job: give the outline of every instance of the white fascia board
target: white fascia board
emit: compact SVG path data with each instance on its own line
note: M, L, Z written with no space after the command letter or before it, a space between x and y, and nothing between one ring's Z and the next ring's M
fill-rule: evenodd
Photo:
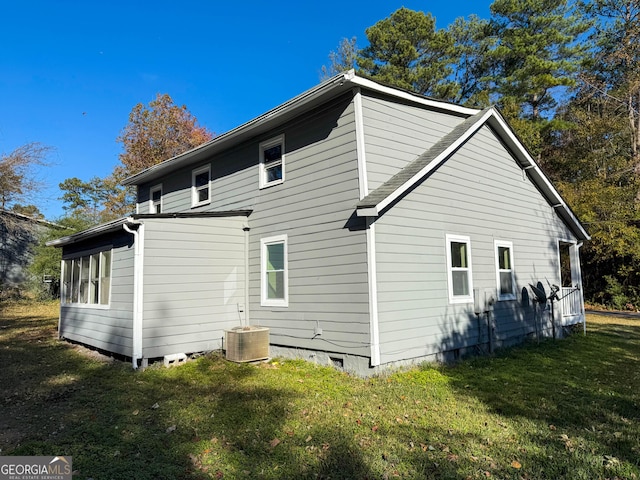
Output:
M487 119L494 115L495 109L489 109L486 114L446 149L436 157L432 161L393 192L377 205L372 208L357 209L357 216L366 216L377 215L419 181L426 175L433 170L438 167L440 163L454 152L474 134L478 130L486 123Z
M368 79L354 75L348 76L351 71L344 75L346 79L355 85L392 96L431 107L466 115L475 115L482 110L475 109L454 104L430 99L422 96L394 88L385 86Z

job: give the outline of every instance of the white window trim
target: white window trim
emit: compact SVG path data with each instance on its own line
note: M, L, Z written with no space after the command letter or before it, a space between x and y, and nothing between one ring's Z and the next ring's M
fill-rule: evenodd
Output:
M261 189L284 183L285 179L285 151L284 134L282 134L277 137L270 139L259 144L259 188ZM281 159L282 177L281 179L268 182L266 180L266 171L264 161L264 151L278 144L281 144Z
M470 237L466 236L454 235L446 234L446 254L448 282L449 303L453 304L474 303L473 292L472 258L471 251L471 246ZM453 290L453 271L451 253L451 242L466 243L468 255L468 268L464 269L464 270L468 271L468 295L454 295Z
M261 278L260 282L261 288L261 306L278 307L288 307L289 303L288 294L288 275L289 271L288 266L288 238L286 234L276 236L261 238ZM268 299L267 292L268 285L266 279L267 253L267 245L282 243L284 244L284 299Z
M495 263L496 279L496 289L498 301L516 300L515 266L513 247L513 243L509 241L494 240ZM499 266L499 247L508 248L510 257L511 266L510 270L501 270ZM500 273L506 272L510 271L512 283L512 292L508 294L501 294L501 290Z
M83 252L79 255L75 255L69 258L65 258L62 260L60 302L62 307L84 308L106 310L110 309L113 289L113 249L109 249L105 250L92 250L87 252ZM109 277L109 296L107 304L93 303L67 302L66 300L68 287L65 283L66 273L67 268L69 268L69 262L78 260L84 257L91 257L96 254L100 254L101 259L104 252L110 252ZM91 271L91 265L88 270Z
M192 172L192 208L204 205L211 204L211 165L206 165L206 166L195 169ZM207 171L208 177L208 185L207 183L208 196L207 200L199 202L197 193L198 191L195 184L196 176Z
M148 209L149 213L155 214L156 212L154 208L153 193L160 190L160 207L161 213L164 212L163 199L163 184L153 185L149 190L149 205Z

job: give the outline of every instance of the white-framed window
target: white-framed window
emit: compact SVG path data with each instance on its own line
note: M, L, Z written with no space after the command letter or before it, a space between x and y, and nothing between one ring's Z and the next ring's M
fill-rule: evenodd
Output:
M284 134L264 142L260 143L259 147L260 165L260 178L259 182L260 188L263 188L283 183L285 178L285 155Z
M162 213L162 184L154 186L150 188L149 201L149 213L158 214Z
M288 307L288 268L287 235L280 235L261 239L261 306L267 306Z
M448 281L449 299L450 303L473 303L473 296L472 271L470 238L465 236L453 235L446 235L446 252L448 276Z
M107 250L62 260L62 284L61 299L63 304L75 305L108 306L110 302L111 284L111 269L112 255L111 250Z
M211 173L210 164L192 171L192 208L210 203L211 191L210 193L211 185Z
M513 252L513 242L496 240L494 242L496 261L496 274L498 301L507 300L516 300Z

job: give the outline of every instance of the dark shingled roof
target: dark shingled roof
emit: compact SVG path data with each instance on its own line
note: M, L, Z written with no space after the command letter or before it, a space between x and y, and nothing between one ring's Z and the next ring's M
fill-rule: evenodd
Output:
M395 192L442 154L469 131L474 129L480 121L481 123L485 115L491 108L487 108L474 115L469 117L443 137L429 149L408 164L400 171L383 184L370 193L357 204L357 209L370 208L374 208Z

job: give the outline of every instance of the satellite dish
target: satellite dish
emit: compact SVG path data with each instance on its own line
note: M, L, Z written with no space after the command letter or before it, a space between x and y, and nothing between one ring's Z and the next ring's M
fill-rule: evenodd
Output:
M529 284L534 294L535 298L535 300L541 304L546 303L547 299L544 289L533 285L534 284Z

